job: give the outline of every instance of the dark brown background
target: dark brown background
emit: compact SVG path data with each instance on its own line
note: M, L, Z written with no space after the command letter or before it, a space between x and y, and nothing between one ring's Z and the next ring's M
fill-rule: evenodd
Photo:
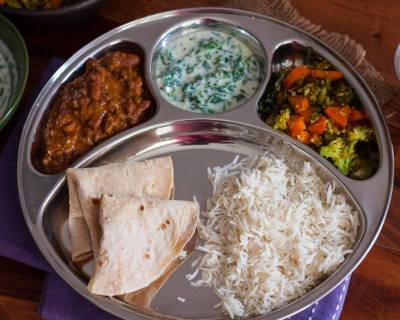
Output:
M400 0L291 0L295 7L307 18L329 30L347 34L363 45L367 51L368 58L391 86L400 88L400 81L396 78L393 68L393 57L396 45L400 42ZM376 319L381 320L400 320L400 164L400 156L397 157L395 188L389 214L377 243L353 276L345 306L341 319L350 320ZM38 81L43 70L52 57L56 56L66 59L78 49L99 35L125 22L154 13L173 9L194 6L218 6L222 1L214 0L204 1L175 0L163 1L141 0L110 0L95 17L69 28L19 27L27 43L31 64L25 99L29 96ZM36 320L40 318L36 312L44 276L43 272L0 257L0 319ZM395 152L400 145L400 117L394 117L389 121ZM395 109L400 108L400 96L383 108L386 115ZM6 136L15 119L1 135Z

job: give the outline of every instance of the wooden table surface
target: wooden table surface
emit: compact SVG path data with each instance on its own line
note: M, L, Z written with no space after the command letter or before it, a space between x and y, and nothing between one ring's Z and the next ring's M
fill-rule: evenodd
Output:
M380 72L388 83L394 87L400 87L400 81L396 79L393 67L393 57L396 46L400 41L400 0L292 0L293 4L304 16L330 30L345 33L355 39L365 47L369 59ZM396 162L396 171L395 188L389 213L381 234L372 250L353 275L344 310L341 319L352 320L374 319L379 320L400 320L400 152ZM218 6L222 2L216 0L188 1L181 0L167 1L139 0L110 0L95 16L86 21L67 28L50 28L18 26L27 44L30 57L30 74L24 100L31 94L43 70L52 57L56 56L66 59L82 46L103 33L125 22L154 13L172 9L194 6ZM40 297L44 276L43 272L7 259L0 257L0 319L33 320L41 318L36 311ZM400 117L395 117L390 122L393 143L396 151L400 146ZM400 108L400 96L384 108L385 113L390 113L392 109ZM0 134L7 135L15 120Z

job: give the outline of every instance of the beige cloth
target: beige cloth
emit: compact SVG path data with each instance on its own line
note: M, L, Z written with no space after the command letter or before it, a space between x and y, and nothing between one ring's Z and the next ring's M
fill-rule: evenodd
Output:
M224 6L227 7L250 11L269 16L280 20L297 27L315 36L332 47L339 53L349 62L350 62L363 77L375 95L380 105L382 106L391 100L396 94L392 88L384 82L384 80L380 73L370 64L366 57L366 52L362 45L361 45L346 35L335 32L327 31L320 26L313 23L309 20L303 17L293 6L289 0L249 0L245 1L241 0L227 0Z

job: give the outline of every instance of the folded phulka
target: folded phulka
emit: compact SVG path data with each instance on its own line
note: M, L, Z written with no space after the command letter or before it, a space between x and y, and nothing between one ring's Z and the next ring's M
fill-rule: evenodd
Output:
M88 285L89 291L96 294L111 296L133 292L142 289L158 279L177 258L182 250L194 234L199 216L199 208L196 202L168 200L160 200L144 198L118 198L107 195L103 195L101 199L100 214L100 223L102 231L99 254L96 259L95 271Z
M148 197L158 199L169 199L173 189L173 166L171 157L163 157L139 162L128 162L91 168L75 168L67 170L67 179L69 190L70 213L69 214L69 225L71 237L72 257L72 261L79 261L90 257L92 253L96 256L101 235L100 233L98 211L99 200L102 194L108 194L118 196Z
M162 275L148 286L140 290L130 293L119 296L119 298L129 304L134 305L140 308L149 309L152 301L154 297L169 278L178 268L185 260L185 257L180 256L173 261ZM189 256L193 251L195 247L197 238L195 233L183 249Z

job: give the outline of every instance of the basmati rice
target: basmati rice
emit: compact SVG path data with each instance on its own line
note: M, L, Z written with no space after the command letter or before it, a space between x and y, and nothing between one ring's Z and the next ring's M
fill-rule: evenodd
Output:
M289 168L285 161L268 154L257 157L250 157L241 161L237 158L230 164L222 168L218 167L208 171L209 179L213 188L213 195L208 201L204 224L200 224L198 230L202 243L196 248L205 254L193 264L198 266L192 275L186 275L193 286L211 286L221 300L220 308L232 318L263 314L280 307L303 295L336 270L350 252L356 236L359 223L357 211L348 204L344 195L335 192L335 183L324 184L309 162L299 162L298 166ZM201 278L195 281L198 272Z

